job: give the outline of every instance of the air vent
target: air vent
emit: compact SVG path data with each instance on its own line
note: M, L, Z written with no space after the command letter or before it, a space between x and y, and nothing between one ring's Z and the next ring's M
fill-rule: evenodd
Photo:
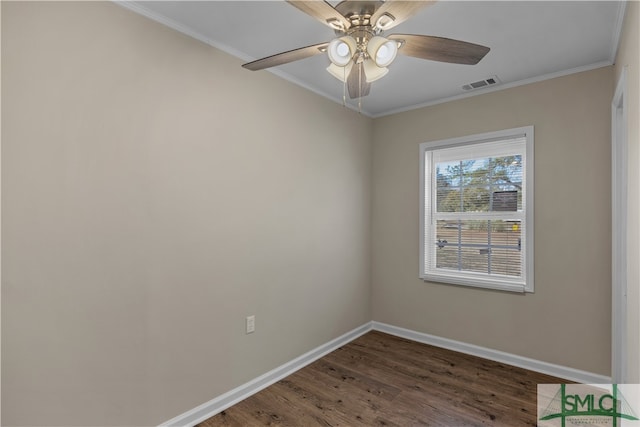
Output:
M495 85L500 83L499 78L498 80L497 76L493 76L486 79L463 85L462 89L466 91L478 89L489 86Z

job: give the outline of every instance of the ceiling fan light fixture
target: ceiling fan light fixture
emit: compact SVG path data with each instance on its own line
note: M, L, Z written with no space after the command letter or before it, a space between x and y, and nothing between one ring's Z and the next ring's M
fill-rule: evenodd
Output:
M396 56L398 51L398 44L383 37L379 36L373 36L367 45L367 51L369 55L378 67L386 67L392 63Z
M384 67L379 67L375 64L373 60L369 59L364 61L363 65L363 69L367 83L371 83L385 76L389 72L388 68Z
M353 66L353 62L349 62L346 66L342 67L336 65L332 63L327 67L327 71L333 76L342 82L346 81L350 73Z
M338 67L343 67L350 63L353 55L355 53L357 45L355 39L350 36L342 36L344 37L336 38L329 43L327 51L330 61Z

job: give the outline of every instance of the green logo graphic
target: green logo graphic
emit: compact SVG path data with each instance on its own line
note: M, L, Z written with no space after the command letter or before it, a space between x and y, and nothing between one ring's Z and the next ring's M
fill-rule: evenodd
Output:
M561 384L558 390L547 407L539 415L539 420L544 421L557 419L561 422L561 426L565 427L568 418L570 423L579 424L587 424L602 423L607 420L614 427L618 427L618 419L639 420L631 406L614 383L611 391L591 385L573 385L573 392L567 392L567 384Z

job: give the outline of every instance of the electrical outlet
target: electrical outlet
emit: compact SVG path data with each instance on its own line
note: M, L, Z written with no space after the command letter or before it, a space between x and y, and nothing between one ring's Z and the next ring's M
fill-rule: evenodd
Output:
M246 317L246 334L249 334L255 332L255 315L251 315Z

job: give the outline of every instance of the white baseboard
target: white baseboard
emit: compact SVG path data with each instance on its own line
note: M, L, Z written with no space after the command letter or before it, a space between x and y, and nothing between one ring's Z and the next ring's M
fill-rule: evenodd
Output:
M394 326L379 322L373 321L373 329L382 332L411 340L483 358L545 374L585 384L611 384L611 377L600 375L568 367L545 362L487 348L461 342Z
M240 386L197 407L161 424L160 427L191 427L217 414L239 402L295 372L331 352L363 335L372 329L372 321L361 326L282 365Z
M240 386L197 407L161 424L160 427L191 427L215 415L293 373L333 351L343 346L370 331L375 330L414 341L431 345L483 358L585 384L611 384L611 378L601 375L536 360L487 348L461 342L390 325L381 322L371 321L282 365Z

